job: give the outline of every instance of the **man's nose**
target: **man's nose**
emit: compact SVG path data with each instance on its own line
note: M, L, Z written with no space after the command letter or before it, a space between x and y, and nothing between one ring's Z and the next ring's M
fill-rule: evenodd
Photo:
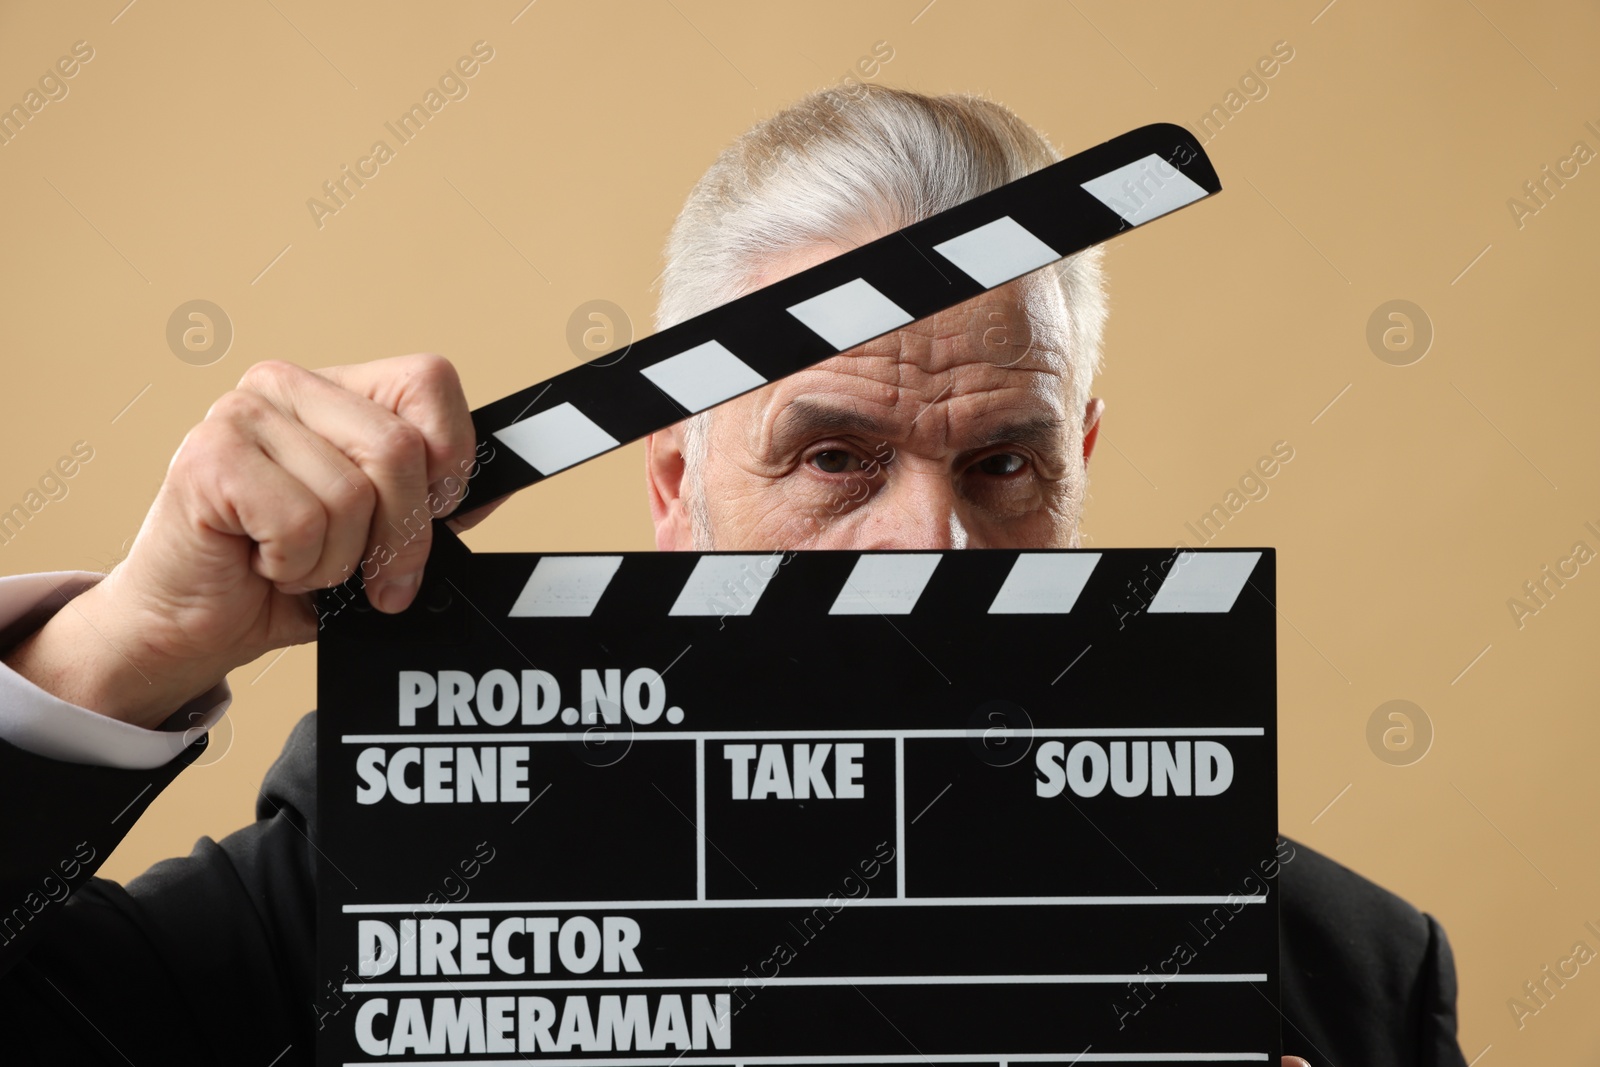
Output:
M947 476L941 473L901 471L899 478L891 478L865 506L865 514L852 547L863 549L922 549L937 550L979 547L962 514L961 502Z

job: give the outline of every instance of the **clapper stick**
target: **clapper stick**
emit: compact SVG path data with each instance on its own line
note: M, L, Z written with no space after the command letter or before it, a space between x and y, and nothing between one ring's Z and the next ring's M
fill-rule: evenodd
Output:
M470 484L478 507L752 390L973 297L1222 190L1208 156L1186 129L1170 123L1139 128L632 344L624 353L576 367L472 411L480 455L496 457L482 464Z

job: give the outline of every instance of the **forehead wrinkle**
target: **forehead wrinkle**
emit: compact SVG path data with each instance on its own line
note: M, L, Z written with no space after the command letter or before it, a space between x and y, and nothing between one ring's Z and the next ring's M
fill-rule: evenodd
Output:
M998 362L982 340L989 328L980 321L971 328L933 335L912 335L908 327L872 340L857 348L830 358L817 366L843 373L859 373L844 360L869 368L863 378L875 374L879 364L894 361L897 385L905 389L909 372L918 372L931 377L944 377L967 366L982 371L985 367L999 373L1012 371L1056 377L1065 382L1070 372L1066 359L1045 338L1053 338L1049 330L1032 332L1025 352Z
M1047 443L1063 445L1069 440L1073 424L1070 411L1055 401L1055 395L1035 389L1018 387L1000 392L985 390L951 395L943 402L947 423L957 422L964 428L969 439L960 443L963 448L981 448L1009 440L1024 444L1041 445Z
M907 439L920 428L931 441L949 442L956 427L948 400L963 396L990 394L1018 389L1031 393L1047 391L1063 398L1071 391L1069 362L1055 349L1060 333L1046 316L1035 316L1026 292L1009 286L980 296L873 339L770 385L752 414L749 431L754 451L769 455L787 407L808 394L828 398L831 406L859 410L867 406L881 409L884 435ZM1007 330L1007 340L1020 333L1027 347L1014 361L998 363L985 343L989 330L998 326ZM902 400L919 399L915 412L901 412ZM931 418L926 409L934 405L943 409ZM1040 375L1054 380L1044 389Z
M1036 417L1041 402L1052 420L1066 424L1068 415L1058 406L1065 395L1057 374L1048 367L994 368L986 373L983 361L965 361L935 373L916 361L891 358L887 353L872 355L845 353L771 385L750 424L755 447L765 453L774 448L780 431L789 432L786 418L794 408L810 406L820 415L828 409L861 414L862 422L852 428L847 417L833 421L822 418L814 430L884 437L910 443L914 435L921 438L923 447L935 449L952 440L959 424L990 420L991 410L1017 409L1020 418ZM954 410L958 401L963 409L978 404L971 415ZM874 432L866 425L867 419L879 424Z
M998 370L1013 370L1047 374L1067 380L1071 368L1063 350L1064 334L1054 324L1040 323L1018 306L989 302L970 307L959 306L874 339L830 359L893 359L899 364L902 375L909 365L929 374L942 374L964 366L991 366ZM986 340L991 330L1002 329L1008 336L1006 353L1002 356L991 349ZM927 324L942 317L948 321L941 327L929 329ZM965 309L964 321L949 321L954 312ZM999 312L1005 317L997 323L986 316ZM1014 336L1025 338L1021 345L1009 338Z

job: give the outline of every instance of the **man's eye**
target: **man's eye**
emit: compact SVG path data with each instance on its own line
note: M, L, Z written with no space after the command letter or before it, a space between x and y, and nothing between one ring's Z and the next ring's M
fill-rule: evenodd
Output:
M825 450L814 455L811 461L818 469L831 474L843 473L855 467L855 457L849 452L842 450Z
M1002 453L989 456L979 461L977 466L982 473L990 475L1001 476L1009 475L1021 470L1026 461L1019 455L1008 453Z

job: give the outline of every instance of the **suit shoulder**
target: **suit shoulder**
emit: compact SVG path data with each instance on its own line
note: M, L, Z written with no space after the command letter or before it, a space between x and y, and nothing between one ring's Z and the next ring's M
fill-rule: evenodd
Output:
M1305 845L1283 839L1295 853L1280 866L1280 971L1287 1050L1321 1062L1465 1067L1456 1038L1456 978L1448 940L1438 923L1398 896Z
M1340 944L1352 949L1363 946L1419 962L1428 949L1432 935L1429 922L1422 912L1399 896L1303 844L1285 839L1295 850L1292 860L1282 864L1280 877L1282 921L1286 931L1292 927L1300 934L1315 933L1318 940Z
M315 825L316 813L317 711L312 711L303 716L294 726L281 753L269 769L263 781L256 807L257 819L268 819L287 809L300 817L305 827Z

